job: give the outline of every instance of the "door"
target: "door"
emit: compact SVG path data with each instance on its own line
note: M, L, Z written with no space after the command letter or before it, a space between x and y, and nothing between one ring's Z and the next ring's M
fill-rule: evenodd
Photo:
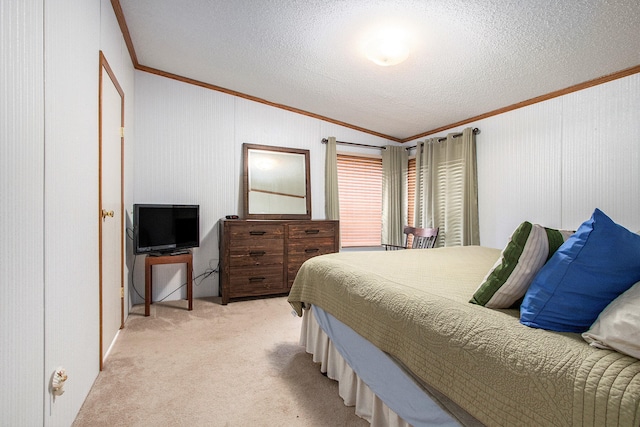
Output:
M118 332L124 325L124 259L123 255L124 217L123 200L124 94L102 52L100 52L99 125L99 200L100 312L100 369L102 370L108 351Z

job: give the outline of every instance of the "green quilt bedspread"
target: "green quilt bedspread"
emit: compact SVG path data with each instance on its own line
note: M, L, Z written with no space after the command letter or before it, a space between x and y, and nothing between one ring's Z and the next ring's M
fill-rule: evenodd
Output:
M640 423L640 360L611 351L596 349L586 344L579 334L551 332L520 325L518 310L492 310L468 302L485 275L500 256L500 250L475 246L419 250L356 252L346 252L316 257L304 262L287 299L300 316L305 304L318 305L375 345L395 358L418 378L441 392L484 424L508 426L620 426L638 427Z

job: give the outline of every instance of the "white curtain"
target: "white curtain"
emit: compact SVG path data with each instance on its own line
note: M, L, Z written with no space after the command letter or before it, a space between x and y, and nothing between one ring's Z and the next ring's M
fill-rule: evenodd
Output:
M336 137L329 137L326 145L325 174L325 215L327 220L339 220L340 213L339 204L338 181L337 163L336 142Z
M404 240L403 233L403 228L407 223L407 183L408 153L405 147L401 146L386 146L382 153L383 183L382 195L383 199L382 208L382 230L381 241L383 244L402 245Z
M479 245L479 225L477 191L477 174L475 136L471 128L466 128L459 137L452 133L440 142L441 138L434 138L418 143L416 155L416 187L414 224L419 227L440 227L437 246Z

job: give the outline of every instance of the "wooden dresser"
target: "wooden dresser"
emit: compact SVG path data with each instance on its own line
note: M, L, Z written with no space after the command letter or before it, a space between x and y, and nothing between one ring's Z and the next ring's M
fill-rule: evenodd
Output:
M223 304L227 304L231 299L245 297L284 294L289 292L299 268L304 261L315 256L339 251L339 221L319 220L224 220L220 221L220 291Z

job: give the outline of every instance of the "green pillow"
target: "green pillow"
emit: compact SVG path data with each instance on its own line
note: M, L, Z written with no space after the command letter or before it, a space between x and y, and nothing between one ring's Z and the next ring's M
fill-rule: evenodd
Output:
M537 273L546 262L573 232L568 230L555 230L525 221L515 230L497 262L487 274L469 302L491 308L507 308L511 307L522 299Z

